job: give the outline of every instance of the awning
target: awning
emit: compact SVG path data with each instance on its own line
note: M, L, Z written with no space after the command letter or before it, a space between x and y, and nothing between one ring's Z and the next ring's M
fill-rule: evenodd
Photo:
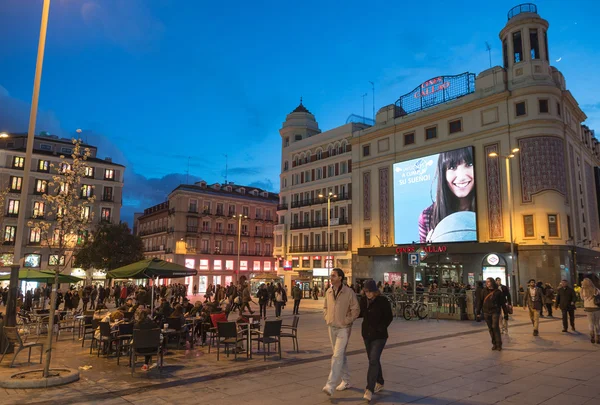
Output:
M181 265L154 258L152 259L145 259L107 272L107 278L124 279L139 279L162 278L179 278L193 276L197 275L197 270L187 268Z

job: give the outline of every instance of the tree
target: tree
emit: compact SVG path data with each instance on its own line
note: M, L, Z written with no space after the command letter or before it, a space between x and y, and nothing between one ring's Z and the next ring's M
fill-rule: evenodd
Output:
M87 159L91 154L89 148L81 149L81 140L73 140L73 151L70 159L61 154L59 165L51 164L49 169L53 172L52 180L47 185L47 193L43 195L47 213L44 219L27 222L32 229L32 237L48 248L51 254L49 262L54 266L55 276L51 296L48 339L46 345L46 357L44 367L44 378L49 376L52 349L52 334L57 295L58 277L61 271L65 269L68 261L66 255L73 252L86 236L93 218L91 206L95 200L93 193L87 186L82 187L81 180L85 175L88 167Z
M107 270L112 270L125 265L144 259L143 250L143 243L140 237L132 234L126 223L119 224L100 224L92 237L88 239L80 250L76 253L75 260L75 267L79 267L86 269L93 268Z

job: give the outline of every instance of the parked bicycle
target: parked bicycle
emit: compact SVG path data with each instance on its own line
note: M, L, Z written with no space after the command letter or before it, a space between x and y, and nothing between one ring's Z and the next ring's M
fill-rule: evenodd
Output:
M408 321L417 316L419 320L425 319L429 315L429 311L427 305L421 302L417 302L415 303L407 303L404 307L403 311L403 315L404 319Z

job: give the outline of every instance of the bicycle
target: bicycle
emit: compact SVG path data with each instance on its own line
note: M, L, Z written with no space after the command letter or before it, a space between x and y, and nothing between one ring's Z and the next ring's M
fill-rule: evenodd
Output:
M404 308L403 312L403 316L405 320L410 321L413 317L417 317L421 320L425 319L429 315L429 311L427 305L421 302L417 302L415 303L407 303Z

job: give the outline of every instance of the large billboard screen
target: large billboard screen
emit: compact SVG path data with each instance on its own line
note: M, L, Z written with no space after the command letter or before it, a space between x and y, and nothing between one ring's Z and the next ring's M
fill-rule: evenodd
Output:
M471 146L393 164L394 222L395 244L466 242L477 241L476 196L473 146Z

